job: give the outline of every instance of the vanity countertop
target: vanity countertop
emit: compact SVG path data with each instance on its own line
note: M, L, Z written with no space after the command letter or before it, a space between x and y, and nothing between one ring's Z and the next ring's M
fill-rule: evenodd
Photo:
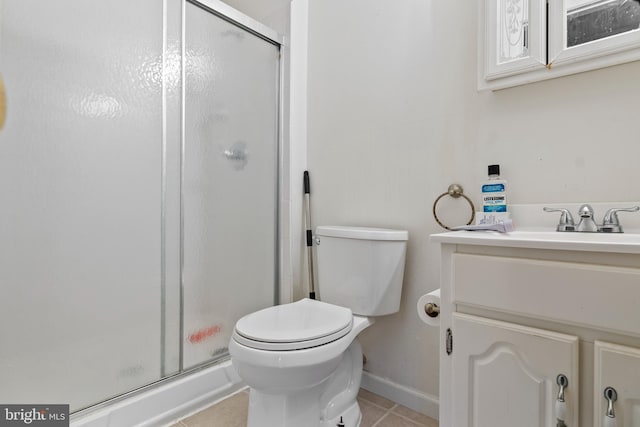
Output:
M529 230L518 230L508 233L502 233L491 231L459 231L434 234L430 236L431 241L441 243L467 245L498 246L504 247L563 250L622 253L640 254L640 234L632 233L588 233Z

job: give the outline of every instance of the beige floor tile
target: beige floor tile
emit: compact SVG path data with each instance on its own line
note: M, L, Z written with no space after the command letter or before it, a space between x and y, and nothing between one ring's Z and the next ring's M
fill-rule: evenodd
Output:
M383 408L388 409L392 408L395 404L394 402L369 391L361 388L358 395L360 398L368 401Z
M437 421L403 406L363 389L361 389L358 397L358 401L362 412L362 419L360 427L438 427ZM171 426L172 427L246 427L249 393L245 390L230 397L202 411Z
M358 397L358 402L361 410L362 416L360 427L371 427L386 414L387 410L376 405L375 405L368 401Z
M392 409L393 413L397 414L423 425L430 427L438 427L438 421L431 418L425 415L412 410L402 405L398 405Z
M249 394L241 392L214 405L188 418L182 420L182 423L188 427L246 427Z
M375 427L423 427L423 425L414 422L410 420L395 414L390 411L384 418L375 425Z

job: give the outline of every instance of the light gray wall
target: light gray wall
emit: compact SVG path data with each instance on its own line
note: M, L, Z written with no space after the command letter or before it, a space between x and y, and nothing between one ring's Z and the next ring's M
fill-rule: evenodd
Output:
M594 201L628 201L640 199L640 141L638 109L640 98L640 62L500 91L477 93L476 88L476 2L425 0L311 0L309 9L308 162L313 181L313 223L408 228L410 237L401 312L381 319L360 336L368 362L365 368L373 374L429 395L438 395L438 332L419 323L415 311L417 297L440 286L438 248L428 241L429 234L442 231L432 218L433 200L453 182L460 182L477 203L479 199L479 183L486 178L487 164L500 163L504 177L509 180L510 203L552 203ZM460 212L467 209L463 201L448 204Z

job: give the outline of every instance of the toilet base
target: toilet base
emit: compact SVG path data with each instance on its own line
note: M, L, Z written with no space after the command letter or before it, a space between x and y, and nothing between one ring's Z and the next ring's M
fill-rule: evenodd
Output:
M321 412L319 405L309 405L309 401L303 396L298 396L298 398L288 399L282 396L270 395L261 395L257 390L250 390L249 414L247 427L298 427L303 426L316 427L337 427L341 420L345 427L359 427L361 422L361 411L357 401L342 411L340 415L332 419L321 420L319 416ZM290 408L297 408L292 412ZM311 420L315 420L315 424L312 424Z
M338 426L341 420L345 427L359 427L362 420L361 411L356 400L350 407L343 411L342 415L330 420L326 420L320 423L320 427L334 427Z
M337 368L326 380L307 389L298 389L289 393L278 393L270 394L254 388L250 388L249 409L247 427L337 427L341 416L344 427L359 427L361 419L361 413L357 400L362 374L362 351L358 340L354 339L342 356Z

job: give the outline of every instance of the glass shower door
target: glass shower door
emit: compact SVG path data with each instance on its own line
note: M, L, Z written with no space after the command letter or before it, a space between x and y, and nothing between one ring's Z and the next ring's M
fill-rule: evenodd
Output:
M277 231L280 46L197 3L172 1L0 0L0 75L6 89L7 117L0 131L0 404L69 403L72 413L228 355L227 345L238 317L275 303L278 264Z
M187 3L185 13L184 80L183 201L183 368L193 367L213 359L227 355L227 346L236 320L243 315L274 304L277 260L277 192L279 47L195 4Z
M7 119L0 137L0 403L70 403L72 411L161 379L161 249L162 95L163 3L153 0L126 1L42 0L0 0L0 68L7 94Z

